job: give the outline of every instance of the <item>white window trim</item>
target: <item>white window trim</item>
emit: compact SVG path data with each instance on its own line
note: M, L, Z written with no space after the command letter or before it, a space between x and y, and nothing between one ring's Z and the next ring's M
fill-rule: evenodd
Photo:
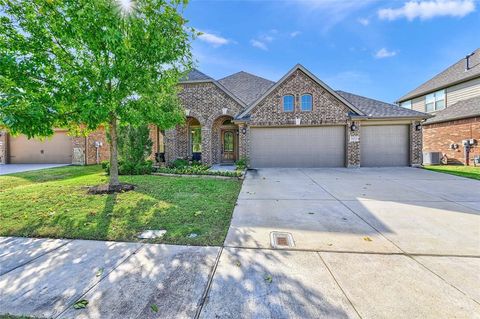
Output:
M425 106L424 108L426 113L436 112L442 110L446 108L446 94L445 89L442 89L425 95L425 101L424 99ZM427 96L430 96L428 95L433 95L433 102L429 103L429 104L433 103L433 109L431 110L427 110ZM437 108L437 103L441 101L444 101L444 105L443 108ZM442 99L438 99L436 95L440 93L444 93L442 94L443 98Z

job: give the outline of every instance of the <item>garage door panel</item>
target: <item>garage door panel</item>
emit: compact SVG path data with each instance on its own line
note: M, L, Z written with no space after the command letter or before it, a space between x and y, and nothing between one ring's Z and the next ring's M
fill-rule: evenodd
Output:
M300 127L278 128L251 128L251 148L250 157L252 167L340 167L344 166L345 160L345 127L341 126L327 126L323 127Z
M361 137L360 141L361 147L361 166L367 167L384 166L409 166L409 125L374 125L372 126L362 126L361 131Z
M72 162L72 144L71 137L68 136L66 132L56 132L53 136L44 140L34 139L28 139L25 135L21 135L9 138L9 155L10 163L15 164L47 163L54 164L68 164Z

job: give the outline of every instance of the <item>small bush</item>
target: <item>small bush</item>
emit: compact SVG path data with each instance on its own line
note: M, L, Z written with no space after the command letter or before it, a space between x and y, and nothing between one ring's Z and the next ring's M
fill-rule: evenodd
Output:
M209 167L205 165L197 165L195 166L191 166L180 168L158 168L155 172L168 174L191 175L209 175L218 176L237 177L241 177L243 172L237 171L212 171L208 170Z
M242 157L235 163L237 171L238 170L245 170L247 167L248 163L248 159L246 157Z
M183 168L189 166L189 164L188 160L179 158L175 160L170 164L171 168Z
M153 170L153 163L150 159L142 163L135 163L120 161L118 163L119 171L119 175L142 175L151 174ZM108 175L110 171L110 163L109 161L102 162L102 167Z

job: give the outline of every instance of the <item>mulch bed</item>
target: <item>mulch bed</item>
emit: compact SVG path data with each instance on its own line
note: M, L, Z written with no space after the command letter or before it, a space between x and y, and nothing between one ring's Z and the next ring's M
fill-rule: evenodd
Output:
M121 183L121 184L115 186L111 186L108 184L101 185L90 187L88 190L88 194L94 195L101 194L106 194L121 193L134 190L136 186L132 184L125 183Z

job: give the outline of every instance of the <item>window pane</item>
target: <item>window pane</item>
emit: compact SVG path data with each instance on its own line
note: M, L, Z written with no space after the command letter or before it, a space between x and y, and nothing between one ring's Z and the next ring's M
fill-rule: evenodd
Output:
M405 108L410 109L412 108L411 101L410 99L409 101L407 101L400 103L400 106Z
M195 153L200 153L201 151L201 127L195 127L191 128L191 134L192 152Z
M434 104L433 102L431 103L426 104L425 108L427 113L428 112L434 111Z
M435 98L438 102L438 100L443 100L445 95L445 94L444 90L440 90L440 91L435 92Z
M440 100L436 102L435 105L435 110L440 110L445 108L445 100Z
M301 107L302 111L311 111L312 109L312 96L308 94L304 95L303 94L301 101Z
M435 93L431 93L431 94L426 95L426 104L433 103L435 102Z
M294 97L291 95L287 95L283 97L283 107L285 112L292 112L294 109Z

